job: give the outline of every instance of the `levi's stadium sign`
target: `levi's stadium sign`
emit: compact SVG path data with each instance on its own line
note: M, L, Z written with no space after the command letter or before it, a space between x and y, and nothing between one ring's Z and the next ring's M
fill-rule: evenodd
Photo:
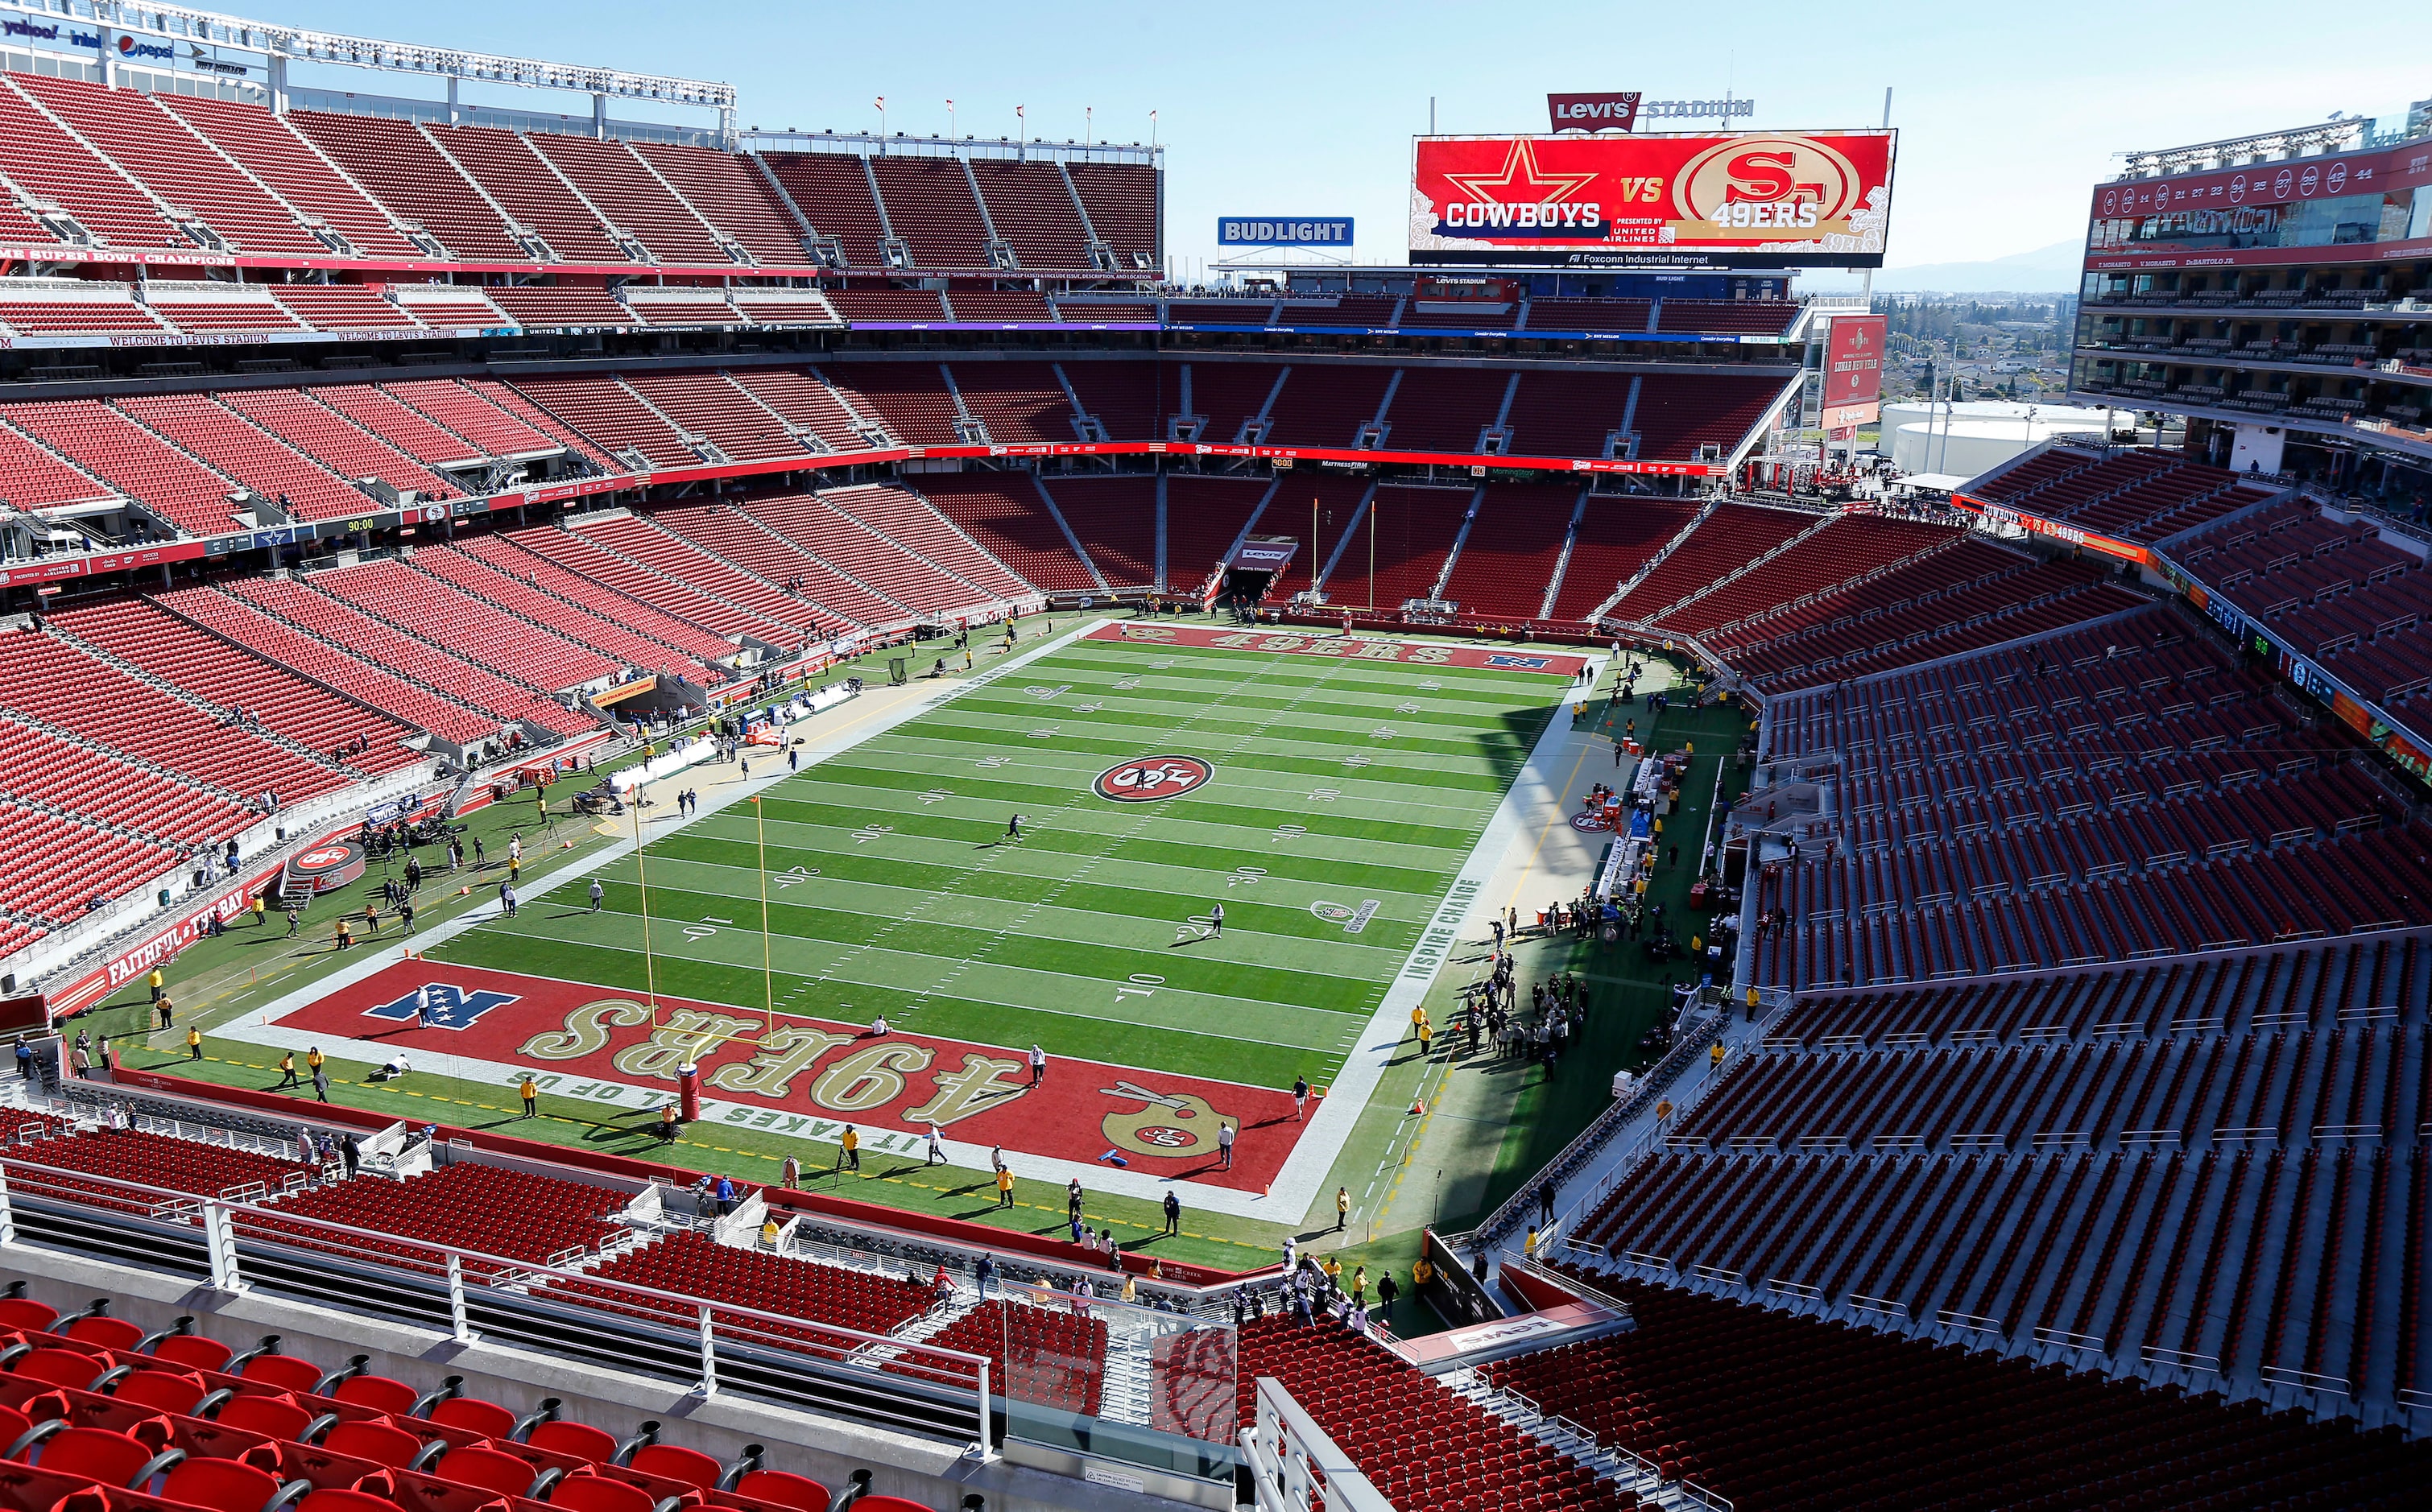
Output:
M1410 231L1411 260L1418 263L1518 264L1581 268L1882 266L1887 230L1896 132L1877 132L1419 137L1415 141Z
M1575 94L1547 94L1551 129L1556 132L1617 130L1628 131L1633 129L1640 107L1641 92Z

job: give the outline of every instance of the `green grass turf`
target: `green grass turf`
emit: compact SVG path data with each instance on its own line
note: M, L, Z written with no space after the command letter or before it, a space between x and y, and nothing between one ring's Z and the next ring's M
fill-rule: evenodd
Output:
M571 893L458 936L433 957L593 983L735 1005L861 1023L877 1014L919 1033L1268 1086L1331 1080L1565 691L1561 680L1479 670L1110 642L1078 642L800 772L749 802L706 816L602 872L607 906L595 916ZM1215 780L1181 798L1132 805L1096 798L1090 781L1118 761L1144 754L1193 754L1215 764ZM1309 911L1321 899L1354 906L1374 899L1378 914L1358 936ZM1222 938L1190 940L1189 921L1221 899L1227 914ZM770 891L765 974L759 891L763 839ZM1005 820L1018 811L1025 835L1008 842ZM645 879L651 962L642 952Z

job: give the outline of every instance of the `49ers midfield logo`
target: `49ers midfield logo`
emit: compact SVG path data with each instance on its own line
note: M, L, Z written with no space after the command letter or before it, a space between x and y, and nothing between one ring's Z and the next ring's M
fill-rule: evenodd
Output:
M1212 777L1212 764L1199 758L1175 755L1161 755L1130 759L1101 773L1093 783L1093 791L1100 797L1119 802L1141 802L1172 798L1197 788Z

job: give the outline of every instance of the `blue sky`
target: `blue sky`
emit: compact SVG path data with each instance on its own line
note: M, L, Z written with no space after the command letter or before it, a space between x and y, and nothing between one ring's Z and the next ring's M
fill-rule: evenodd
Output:
M1431 94L1442 131L1542 129L1547 91L1643 90L1652 98L1754 97L1760 128L1875 126L1889 84L1900 140L1889 259L1893 266L1989 259L2081 239L2087 189L2113 171L2110 155L2319 121L2336 109L2390 116L2432 91L2422 49L2360 45L2353 27L2309 25L2284 4L1981 6L1922 5L1585 6L1551 0L1526 8L1429 3L1188 11L1139 5L992 6L942 0L917 6L659 5L619 0L507 7L446 0L416 5L278 0L239 12L377 37L724 79L738 86L744 126L875 129L874 95L887 96L889 130L942 134L953 97L958 132L1011 136L1022 104L1033 137L1080 138L1088 108L1099 138L1146 141L1153 109L1168 153L1168 248L1191 263L1214 256L1213 221L1224 214L1355 215L1362 261L1399 261L1411 135L1426 130ZM416 81L348 72L346 87L405 94ZM523 106L587 110L587 102L515 91Z

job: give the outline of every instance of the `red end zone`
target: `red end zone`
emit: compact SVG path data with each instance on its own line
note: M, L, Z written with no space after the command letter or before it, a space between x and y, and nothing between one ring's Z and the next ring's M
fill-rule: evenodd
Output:
M858 1026L698 1002L661 995L656 1024L645 1000L584 984L429 961L401 962L278 1019L277 1027L360 1044L363 1058L380 1063L396 1052L462 1056L536 1073L548 1092L631 1109L636 1130L651 1126L641 1115L674 1093L679 1065L699 1062L705 1121L833 1143L851 1121L869 1149L905 1149L933 1118L951 1139L1076 1163L1093 1163L1112 1150L1136 1172L1255 1191L1273 1182L1304 1128L1287 1093L1053 1057L1042 1084L1031 1086L1026 1049L987 1047L898 1032L880 1038ZM1219 1168L1218 1123L1237 1127L1233 1169ZM416 1025L417 991L431 988L432 1027Z
M1095 628L1085 639L1130 642L1134 644L1241 649L1411 664L1509 671L1576 678L1588 662L1583 656L1530 648L1506 649L1372 639L1356 636L1324 636L1275 631L1225 631L1210 628L1115 622Z

